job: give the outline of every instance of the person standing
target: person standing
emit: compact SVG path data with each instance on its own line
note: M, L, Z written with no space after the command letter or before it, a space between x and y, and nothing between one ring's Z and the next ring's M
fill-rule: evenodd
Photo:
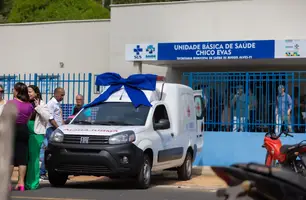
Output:
M1 116L5 103L6 105L6 101L4 99L4 88L1 84L0 87L0 114Z
M45 104L42 98L40 91L38 87L31 84L28 88L28 92L30 101L35 109L35 110L32 114L30 119L28 123L29 133L29 158L26 176L25 186L27 190L34 190L39 187L40 173L40 151L44 138L46 131L46 127L51 115L50 115L47 104Z
M255 123L256 125L256 115L257 103L257 99L256 95L252 92L251 88L249 88L249 97L248 102L249 100L248 111L248 117L249 131L251 132L255 132L256 127Z
M246 104L246 96L243 90L243 86L238 86L237 93L233 98L232 101L232 105L234 109L233 114L233 132L238 132L238 131L242 132L244 131L244 127L246 120L246 109L247 105Z
M292 101L291 96L285 92L285 88L283 85L279 85L278 90L278 95L276 101L275 116L276 114L276 123L275 132L276 134L280 133L282 123L284 123L287 125L289 132L293 132L291 124L291 119Z
M46 128L46 134L43 145L41 146L45 146L48 144L50 136L51 136L52 132L60 126L64 124L62 113L62 111L60 103L63 99L65 95L65 91L64 89L59 87L54 90L54 95L51 99L47 104L50 115L49 121ZM44 158L40 158L42 159L42 162L40 172L40 176L42 180L48 180L47 173L45 166Z
M74 116L79 113L80 109L81 111L84 105L84 99L83 95L79 94L76 97L76 104L72 109L72 114L70 115ZM91 117L91 111L92 110L88 109L84 112L85 117Z
M231 107L230 100L231 102L230 96L228 92L225 92L224 98L225 98L223 102L223 107L221 120L223 128L224 131L228 131L228 132L230 131L231 121Z
M72 108L72 112L70 116L69 115L65 122L65 124L69 124L72 120L80 111L80 109L81 111L84 104L84 99L82 95L78 94L77 96L76 94L76 103Z
M82 108L84 104L84 97L81 95L80 94L76 95L76 99L75 97L76 102L75 106L72 108L72 112L71 115L76 115Z
M14 146L13 162L11 166L11 171L13 174L14 166L18 168L19 173L18 176L18 182L15 188L21 191L25 191L25 181L24 183L25 178L28 161L28 148L29 132L27 124L32 113L33 113L34 109L31 103L29 103L29 99L28 90L27 86L23 83L18 82L14 86L14 91L13 89L14 96L13 100L8 101L8 103L14 103L17 108L18 113L17 115L15 129Z

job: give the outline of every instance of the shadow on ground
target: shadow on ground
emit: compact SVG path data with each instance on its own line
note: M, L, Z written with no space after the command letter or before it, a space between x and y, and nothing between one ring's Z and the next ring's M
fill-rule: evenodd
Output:
M135 182L132 180L110 179L106 177L101 177L101 179L94 180L88 181L79 181L75 182L71 181L67 182L62 188L81 189L101 189L116 190L120 190L124 189L129 190L135 190L136 186ZM177 185L179 188L179 185L183 185L184 181L179 181L176 176L175 176L154 175L153 177L152 175L151 187L162 186ZM44 188L51 187L48 181L41 183L40 188ZM192 177L194 178L197 176L195 175ZM17 183L14 180L15 184ZM73 181L73 176L72 179Z

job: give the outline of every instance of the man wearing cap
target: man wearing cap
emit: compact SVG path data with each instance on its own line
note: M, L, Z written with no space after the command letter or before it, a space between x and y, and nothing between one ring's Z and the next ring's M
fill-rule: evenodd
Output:
M234 109L233 116L233 132L239 132L237 131L243 132L246 121L246 106L247 108L246 101L246 96L243 89L243 86L238 86L237 91L237 93L233 98L231 102L232 105Z
M287 125L289 132L292 132L291 119L292 101L291 97L289 94L285 93L285 88L283 85L279 85L278 90L278 95L276 101L276 110L275 108L276 122L275 133L279 134L282 124L283 123L285 123Z

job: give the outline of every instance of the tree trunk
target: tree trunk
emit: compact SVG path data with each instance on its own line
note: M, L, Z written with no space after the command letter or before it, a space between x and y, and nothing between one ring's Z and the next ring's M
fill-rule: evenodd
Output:
M10 169L12 150L12 140L14 133L14 126L16 118L17 112L17 110L14 104L9 103L4 106L4 108L2 114L0 117L0 198L1 200L5 200L9 199L9 186L11 175Z

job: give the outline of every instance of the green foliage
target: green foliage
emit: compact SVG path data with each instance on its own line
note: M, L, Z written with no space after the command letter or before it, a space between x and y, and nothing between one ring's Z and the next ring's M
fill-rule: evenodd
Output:
M110 17L109 11L100 4L93 0L14 0L13 6L10 15L9 14L8 22L14 23L31 22L51 21L70 20L100 19L104 19Z
M104 0L104 7L108 9L109 11L110 9L111 0Z
M95 1L99 4L102 5L103 2L103 6L109 10L110 10L110 6L111 0L93 0Z
M7 20L9 14L11 10L13 2L13 0L0 0L0 23L5 23Z
M126 4L141 3L145 3L160 2L168 2L183 1L187 1L185 0L113 0L113 4Z

